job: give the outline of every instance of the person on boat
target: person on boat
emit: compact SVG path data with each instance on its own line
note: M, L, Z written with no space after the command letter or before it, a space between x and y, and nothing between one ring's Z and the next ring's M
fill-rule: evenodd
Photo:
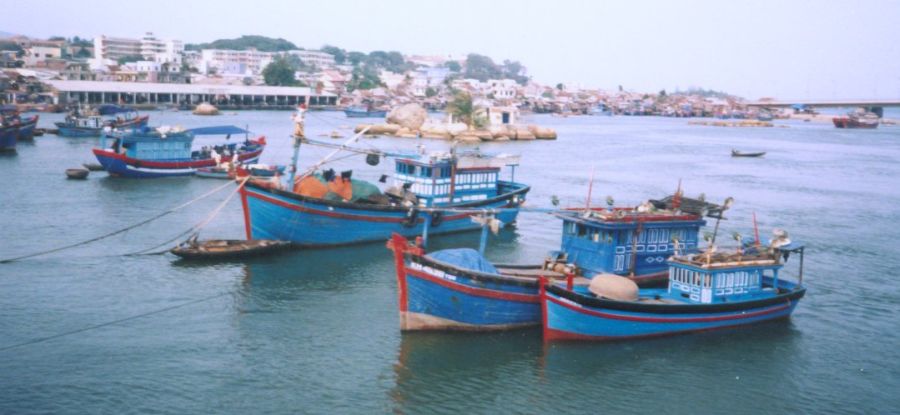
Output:
M306 104L300 104L297 108L296 112L292 117L293 122L295 123L294 136L297 137L305 137L304 128L304 119L306 108Z

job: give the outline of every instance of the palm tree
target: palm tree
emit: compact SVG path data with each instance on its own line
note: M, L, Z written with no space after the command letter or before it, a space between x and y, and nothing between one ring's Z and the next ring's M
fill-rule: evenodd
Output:
M472 129L476 111L471 95L467 92L461 91L455 94L453 98L448 104L447 111L457 119L467 125L468 129Z

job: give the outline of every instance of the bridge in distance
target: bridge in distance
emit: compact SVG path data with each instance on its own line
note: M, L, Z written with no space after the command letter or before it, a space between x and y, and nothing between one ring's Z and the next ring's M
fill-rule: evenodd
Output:
M809 100L809 99L787 100L761 99L761 100L747 102L744 104L750 107L773 108L780 108L801 106L808 108L839 107L852 107L863 108L876 114L880 117L883 117L884 107L900 107L900 99L843 99L821 100Z

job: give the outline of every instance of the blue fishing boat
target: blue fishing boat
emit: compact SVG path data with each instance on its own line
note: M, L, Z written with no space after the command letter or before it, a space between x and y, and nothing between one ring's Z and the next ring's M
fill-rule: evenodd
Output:
M36 126L39 119L39 115L33 115L27 118L23 118L15 105L5 105L0 108L0 116L2 116L3 124L18 125L17 137L17 141L29 141L33 140Z
M384 118L387 114L387 110L378 110L371 107L349 107L344 110L345 115L350 118Z
M748 247L730 252L716 252L713 248L701 253L675 255L668 262L669 267L668 286L664 288L638 288L634 282L617 275L604 275L594 278L589 285L543 283L540 294L543 311L543 333L545 340L616 340L660 336L725 328L789 317L806 291L802 283L803 245L798 243L774 244L769 247ZM779 273L790 253L800 253L800 276L796 282L780 279Z
M83 115L77 110L68 114L64 121L54 123L58 130L58 135L66 137L100 137L105 129L129 129L146 127L149 120L149 115L140 116L132 109L123 107L120 112L110 113L107 109L107 118L97 115ZM115 115L115 117L109 117L109 115Z
M18 125L4 123L0 123L0 152L15 152L16 150L18 131Z
M352 171L342 172L340 176L330 170L289 179L287 183L251 180L241 190L247 239L267 239L286 240L302 246L333 246L387 240L393 232L408 236L466 231L480 228L470 218L473 210L496 210L496 218L506 224L513 224L530 188L523 184L500 179L500 167L507 165L517 166L518 157L490 156L476 152L421 154L383 154L395 159L393 184L382 191L374 184L352 178ZM377 161L380 155L368 154L367 161ZM349 147L322 143L345 151ZM305 139L305 143L317 143ZM454 208L466 210L454 212Z
M697 233L704 222L700 214L674 210L649 209L646 205L638 208L592 209L570 210L552 213L563 220L562 250L550 252L542 264L528 265L493 265L472 249L455 249L425 254L422 248L395 234L389 243L389 248L394 251L398 283L401 330L499 330L539 325L541 314L539 302L539 276L555 279L571 278L576 284L587 285L591 277L599 273L618 273L638 284L649 285L658 283L660 272L665 279L665 260L676 250L695 252ZM655 202L665 207L670 199ZM717 205L705 204L718 213ZM676 209L681 201L675 200ZM682 240L669 240L673 236Z
M232 126L219 126L183 130L166 127L152 128L144 127L127 131L116 131L103 135L100 147L92 150L105 171L114 176L134 178L151 178L193 175L200 168L218 166L223 160L233 162L252 163L258 160L266 144L264 137L249 139L250 132L241 128ZM227 141L234 134L242 134L246 137L242 143L211 144L198 149L192 147L195 137L200 136L224 136ZM107 149L107 142L110 138L114 143Z

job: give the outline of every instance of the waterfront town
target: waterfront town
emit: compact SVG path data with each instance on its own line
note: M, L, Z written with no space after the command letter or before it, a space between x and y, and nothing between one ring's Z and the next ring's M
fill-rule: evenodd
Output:
M139 108L170 107L190 110L200 103L209 103L221 109L292 109L301 103L324 108L366 107L372 109L390 109L406 103L416 103L430 110L441 110L459 93L468 94L476 107L509 109L508 114L523 112L550 113L564 116L589 114L652 115L685 117L756 118L755 110L746 108L742 99L722 92L693 88L683 91L634 91L623 85L612 91L587 88L573 83L540 84L530 79L525 64L507 60L496 62L490 57L472 53L464 56L405 55L395 51L354 52L326 45L317 50L302 48L287 40L255 36L219 40L204 44L189 44L177 39L163 39L147 31L141 38L127 38L101 34L89 39L80 37L39 39L13 34L0 34L0 101L27 109L63 111L71 105L126 104Z

